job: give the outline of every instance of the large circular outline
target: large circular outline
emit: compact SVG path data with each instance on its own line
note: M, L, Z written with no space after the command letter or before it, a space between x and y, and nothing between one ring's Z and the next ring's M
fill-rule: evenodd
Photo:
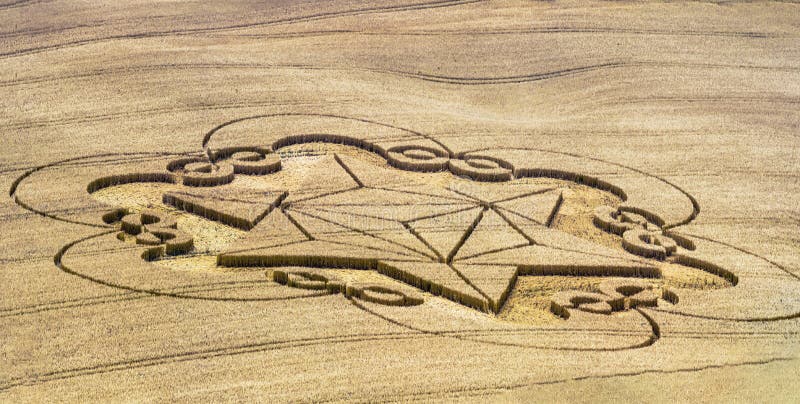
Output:
M201 145L206 154L211 156L212 152L209 148L209 144L215 134L225 127L250 120L290 116L300 116L332 118L359 122L377 125L406 132L423 138L433 142L447 152L449 158L458 158L473 153L492 150L514 150L533 151L549 153L594 161L630 170L636 173L659 181L673 188L686 197L692 205L692 213L681 221L664 226L665 231L691 223L700 214L700 206L695 197L675 184L664 178L624 164L579 154L541 148L527 147L488 147L469 150L456 153L441 141L429 135L410 129L367 119L330 114L298 113L277 113L275 114L262 114L243 117L230 120L216 126L204 134ZM555 178L572 182L576 182L568 179ZM547 179L553 177L542 176ZM275 141L280 142L282 138Z
M74 271L63 264L61 259L71 247L90 239L110 234L116 231L112 226L102 227L104 231L73 241L63 246L54 257L54 265L64 272L101 285L131 292L136 292L155 296L175 298L214 301L273 301L294 300L328 296L330 293L322 293L305 296L272 298L265 298L208 297L138 288L119 284L100 279ZM82 160L87 160L102 157L124 156L135 157L159 157L189 155L192 153L173 153L143 152L141 153L108 153L67 159L34 168L23 174L12 185L9 194L12 198L17 188L23 184L25 179L34 173L45 169L52 168ZM600 349L569 347L571 348L539 346L530 344L518 344L488 341L467 336L461 336L456 338L490 345L509 346L537 349L548 349L583 351L616 351L642 348L653 345L659 338L656 326L650 336L646 341L623 347ZM33 212L52 219L77 224L81 224L97 228L102 226L94 224L78 222L63 218L20 205ZM403 324L407 328L414 329L423 333L450 337L452 333L446 331L440 332L421 329ZM515 329L516 332L547 332L542 329L533 327ZM378 314L348 299L360 309L372 315ZM377 315L387 321L394 324L393 320ZM652 324L646 315L640 312L640 314Z
M652 330L651 336L644 342L624 347L603 349L583 348L558 348L523 344L488 341L467 336L456 336L452 333L424 330L383 316L356 302L351 299L347 300L366 313L390 323L430 335L449 337L496 346L507 346L521 348L566 350L571 351L619 351L649 347L656 343L660 337L660 331L657 323L646 313L640 310L635 310L647 320ZM114 230L108 230L68 243L61 248L54 257L54 264L64 272L109 287L156 296L213 301L271 301L292 300L328 296L328 292L304 296L273 298L217 298L134 288L105 281L72 271L61 262L61 257L73 246L85 240L109 234ZM138 153L109 153L78 157L62 160L36 167L25 172L12 183L9 194L16 204L34 213L56 220L99 228L111 228L95 224L69 220L21 204L15 197L16 191L26 178L38 171L78 161L102 157L123 156L129 157L190 156L195 153L142 152ZM464 156L470 153L492 150L525 150L550 153L595 161L623 168L660 181L677 190L688 198L693 208L692 214L681 222L672 224L669 228L679 227L689 223L697 217L700 211L699 203L693 196L668 180L635 168L618 163L578 154L538 148L504 147L487 147L461 152L457 156ZM207 145L214 133L229 125L248 120L268 117L285 116L320 116L353 120L387 127L404 131L432 141L444 149L452 159L455 155L451 149L439 141L427 135L411 130L369 120L322 114L301 114L282 114L260 115L241 118L223 123L205 134L202 145L206 154L211 155ZM786 317L771 319L755 319L747 321L771 321L797 317L800 312ZM546 330L531 327L518 329L517 332L541 332ZM755 256L774 264L765 258L737 248L746 254ZM723 243L709 239L711 242ZM781 270L787 271L779 266ZM671 313L678 315L682 313Z
M11 185L9 191L9 196L16 205L28 211L47 218L67 223L75 224L104 229L110 229L114 227L110 225L102 225L64 218L29 205L21 203L15 195L18 188L23 185L25 179L38 172L48 169L57 167L79 161L105 157L113 157L118 156L134 158L138 156L147 157L160 157L181 156L192 157L197 152L185 152L181 153L177 152L132 152L126 153L104 153L87 156L81 156L57 161L29 169L14 180Z
M123 157L138 158L147 157L194 156L196 153L186 152L181 153L171 152L131 152L129 153L106 153L70 158L32 168L21 175L12 183L9 194L16 204L27 210L48 218L74 224L79 224L102 229L113 229L111 225L106 226L67 219L21 203L15 196L16 190L24 184L25 179L37 172L80 161L108 157ZM206 153L210 153L207 147L214 133L230 125L249 120L273 117L290 116L305 116L324 117L357 121L382 126L407 132L432 141L444 149L452 159L455 155L446 145L428 135L412 130L365 119L344 117L336 115L323 114L285 113L248 116L228 121L215 127L205 134L202 143ZM527 150L552 153L569 156L580 159L592 160L621 167L661 181L673 187L687 196L695 207L695 211L691 217L687 219L687 223L694 218L699 210L696 200L690 195L673 184L659 177L647 173L643 171L616 163L577 154L536 148L484 148L457 153L459 157L476 152L490 150ZM100 284L125 290L175 297L214 300L218 298L211 298L181 294L173 294L121 285L90 277L71 271L60 263L61 256L72 246L81 241L77 240L64 246L56 255L54 261L59 268L78 276L84 276L88 279ZM576 182L568 179L564 181Z
M20 175L11 185L9 195L16 204L29 211L49 218L75 224L80 224L98 228L111 228L91 223L85 223L62 218L22 204L14 197L17 189L22 185L27 177L39 171L83 160L114 156L131 157L148 157L191 156L197 154L190 152L134 152L130 153L108 153L70 158L35 167ZM679 227L689 223L696 218L700 211L699 203L693 196L668 180L633 167L614 162L579 154L539 148L511 147L489 147L460 152L458 156L489 150L524 150L542 152L595 161L623 168L665 183L687 197L693 206L693 213L681 222L671 224L670 228ZM62 247L53 259L56 266L66 272L103 285L120 289L159 296L204 300L241 301L264 301L287 300L286 298L213 298L141 289L116 284L97 279L73 271L61 264L61 257L69 248L86 238L69 243ZM364 119L324 114L284 113L286 114L271 114L250 116L228 121L215 127L204 135L202 144L206 154L210 152L207 147L214 133L225 127L236 123L254 119L285 116L307 116L326 117L350 120L373 124L404 131L432 141L444 149L452 159L456 155L446 145L430 136L408 129ZM651 345L658 339L657 324L654 328L654 337L648 342L620 350L638 348ZM289 299L319 297L313 295L293 297ZM646 314L639 312L652 324L652 320ZM550 348L524 345L525 347L546 349ZM101 236L110 232L103 232L90 237ZM742 252L764 259L749 252ZM365 311L370 312L367 308L359 307ZM488 341L474 341L495 344ZM393 322L390 318L385 321ZM566 181L575 182L568 179Z

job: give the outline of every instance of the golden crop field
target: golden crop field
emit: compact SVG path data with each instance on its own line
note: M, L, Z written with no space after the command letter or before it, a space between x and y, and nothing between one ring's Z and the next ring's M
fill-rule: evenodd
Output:
M676 2L469 0L266 1L262 2L0 0L1 186L7 192L0 202L0 401L288 401L793 402L800 391L800 5L789 2Z

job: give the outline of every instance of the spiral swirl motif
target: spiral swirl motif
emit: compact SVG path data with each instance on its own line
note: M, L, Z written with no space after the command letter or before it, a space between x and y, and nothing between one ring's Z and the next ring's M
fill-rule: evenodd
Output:
M179 175L182 179L183 185L195 187L203 187L223 185L232 182L234 178L234 167L225 161L219 164L214 164L203 158L197 157L175 159L166 166L168 170Z
M248 175L263 175L275 172L281 170L281 160L279 155L265 151L259 148L254 148L246 150L234 150L227 153L217 153L218 161L222 160L232 166L234 173Z
M387 160L390 165L402 169L411 171L428 172L432 172L443 171L447 169L449 158L445 152L437 149L420 146L396 146L388 150Z

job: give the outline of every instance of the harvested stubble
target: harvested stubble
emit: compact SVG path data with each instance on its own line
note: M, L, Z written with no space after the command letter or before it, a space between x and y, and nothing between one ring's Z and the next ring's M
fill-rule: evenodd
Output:
M166 166L167 170L174 173L182 173L187 165L208 163L207 158L194 156L195 157L182 157L169 161Z
M184 185L196 187L209 187L227 184L233 181L235 175L233 165L226 162L218 164L208 164L193 171L188 170L183 173L182 182Z
M295 288L324 291L334 294L341 293L348 297L368 302L392 306L412 306L422 304L424 300L419 294L407 289L398 289L379 283L345 282L331 273L332 269L277 269L272 271L271 276L275 282Z
M164 253L168 255L174 255L186 253L192 250L194 246L192 236L182 231L177 229L177 220L165 212L147 209L140 212L124 215L120 220L120 227L124 233L135 236L136 244L155 246L163 245L163 247L147 249L142 255L143 259L151 261L159 257ZM108 218L108 213L104 218Z
M593 223L599 228L605 231L621 236L627 231L637 228L636 224L619 220L618 219L618 210L609 206L601 205L596 208L593 218Z
M406 146L402 147L395 147L387 151L386 157L389 164L400 169L411 171L430 172L443 171L448 168L449 159L447 155L440 150L432 148L428 148L420 146Z
M86 188L88 193L93 193L101 189L124 184L148 182L174 183L176 182L175 175L168 173L132 173L128 174L107 176L90 181Z
M479 163L475 162L476 159L465 160L453 159L449 161L449 167L450 171L457 175L467 177L479 181L498 182L512 180L512 170L501 167L495 163L494 167L484 163ZM490 160L481 160L485 162L494 162Z
M602 265L581 267L568 264L559 265L555 264L545 265L536 266L524 265L520 266L520 275L533 276L531 275L542 276L615 276L642 277L657 278L661 276L661 271L656 267L644 265L629 267L622 267L614 265L604 266Z
M692 256L687 253L681 253L683 254L678 254L672 257L673 263L699 269L727 280L731 285L736 286L739 281L739 277L731 271L711 262Z
M570 318L570 313L569 309L578 308L581 310L597 314L604 314L608 315L612 313L613 308L611 304L607 301L609 297L603 294L597 293L590 293L575 291L557 293L552 299L551 304L551 311L555 314L566 319Z
M278 171L281 167L281 162L280 157L276 154L261 155L254 152L238 152L231 156L231 163L234 168L234 172L247 175L263 175Z
M193 238L184 232L175 229L165 228L156 228L148 231L137 236L136 240L138 244L151 245L157 245L164 244L164 250L167 255L174 255L186 253L193 249Z
M176 228L177 222L174 218L160 211L149 209L140 212L123 216L120 221L121 229L125 232L132 235L137 235L144 231L147 231L158 228Z
M326 134L304 134L291 133L281 137L272 144L272 149L277 150L297 144L318 143L329 143L352 146L365 150L373 152L385 157L387 155L387 151L377 146L370 142L348 135Z
M640 256L662 260L676 251L677 243L672 239L665 235L658 233L654 233L644 229L632 229L626 231L623 235L623 247L630 252Z
M346 293L347 297L354 297L364 301L390 306L415 306L423 303L424 299L417 293L406 290L401 291L390 288L380 284L370 284L357 283L353 284L347 284Z
M574 182L610 192L624 200L628 198L623 189L604 180L591 176L563 170L538 168L530 169L521 168L515 170L513 174L517 178L535 178L540 177L560 179Z
M489 310L493 313L498 313L503 307L517 280L518 269L514 266L482 265L455 265L454 268L459 274L470 280L472 286L487 298Z
M19 186L0 208L3 352L0 401L106 401L170 399L273 401L382 401L493 400L492 393L523 394L507 401L594 399L598 401L788 401L798 395L796 355L798 326L797 157L798 5L787 2L640 2L420 1L226 2L224 6L181 1L113 3L11 0L0 6L4 135L0 168L0 183ZM660 263L663 285L676 285L677 304L641 309L661 330L654 342L652 325L635 309L607 316L576 311L569 320L555 319L547 306L551 294L601 280L588 277L520 276L498 318L434 296L414 307L389 306L266 282L261 269L231 274L165 269L139 259L144 247L116 240L76 243L63 257L64 271L53 266L53 254L68 243L105 230L105 206L84 193L90 180L126 173L160 173L170 158L145 168L152 155L106 156L22 174L55 161L109 152L172 151L214 152L228 146L271 148L286 135L329 134L384 154L393 146L441 142L454 158L475 153L503 159L515 168L515 179L527 173L567 177L613 190L621 200L606 205L628 204L660 217L670 230L696 243L694 251L677 251L677 260L727 277L737 284L666 260ZM570 197L568 191L551 225L624 254L621 238L591 226L591 213L569 215ZM292 189L294 201L337 190L332 184L315 191L284 171L289 163L273 175ZM236 235L254 243L260 222L249 233L216 223L220 238ZM377 174L357 174L363 183L381 187L397 180ZM273 247L284 235L264 230L263 243ZM456 181L444 170L428 177L444 185ZM385 217L387 208L370 206L358 211ZM416 205L391 208L412 220ZM238 175L233 181L259 186L258 181ZM273 299L251 303L242 297ZM285 242L300 240L291 232Z
M292 287L303 289L316 290L325 290L331 293L344 293L344 284L337 279L326 274L324 275L317 271L298 271L272 270L272 277L273 281Z
M598 290L611 298L608 301L614 310L618 311L639 306L655 306L659 297L653 290L653 284L642 281L630 280L620 281L622 280L612 280L603 282L598 286Z
M568 291L556 293L552 298L550 309L555 315L567 319L571 316L571 310L580 310L592 313L609 315L613 312L623 311L639 307L656 307L660 298L673 304L677 303L678 299L674 292L664 289L656 293L653 283L635 280L607 280L600 283L597 287L597 292L575 291Z
M163 194L162 200L164 204L172 206L178 209L216 221L244 230L250 230L260 221L286 197L287 193L275 192L271 193L263 192L255 193L237 188L227 188L204 193L176 192L167 192Z
M279 154L274 154L270 148L262 147L231 147L213 151L210 153L214 162L224 161L232 165L236 174L253 175L265 175L281 170L281 160Z
M223 250L228 245L242 237L245 233L241 230L216 222L206 220L200 216L182 213L169 206L162 205L163 196L172 193L176 187L158 183L132 184L134 183L102 189L92 194L93 198L113 206L126 206L126 208L113 209L102 215L104 224L118 223L127 214L152 211L171 222L176 222L179 228L187 234L191 234L196 252L209 254ZM191 269L192 258L173 258L161 263L171 267L175 266L185 269ZM215 256L210 266L203 258L199 264L203 268L212 270L215 266Z

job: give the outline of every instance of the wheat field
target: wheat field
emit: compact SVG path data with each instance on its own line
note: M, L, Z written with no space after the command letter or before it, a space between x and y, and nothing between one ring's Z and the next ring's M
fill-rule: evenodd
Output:
M0 5L0 125L4 130L0 162L0 274L0 402L69 401L473 401L612 402L617 401L792 402L800 389L800 6L791 2L678 2L467 0L268 1L257 2L1 0Z

